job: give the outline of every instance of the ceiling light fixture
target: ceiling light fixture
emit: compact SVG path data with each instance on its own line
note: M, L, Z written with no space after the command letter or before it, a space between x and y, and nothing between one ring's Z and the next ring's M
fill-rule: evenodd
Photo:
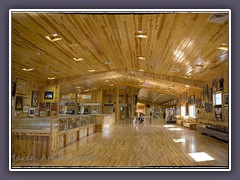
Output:
M75 87L78 89L79 89L82 87L80 86Z
M105 82L109 82L109 80L105 80Z
M143 69L139 69L140 72L144 72L144 70Z
M198 68L205 68L207 66L205 66L201 64L202 65L198 64L195 66Z
M95 72L97 70L92 69L87 71L91 72Z
M107 64L111 64L112 62L109 60L107 60L103 63Z
M109 86L114 86L114 84L110 84Z
M62 40L62 39L58 34L54 33L54 34L47 36L46 37L48 40L52 42Z
M27 72L35 70L32 68L23 68L22 70Z
M224 43L222 43L217 49L221 50L228 51L228 44Z
M48 77L49 80L51 80L55 79L55 77Z
M142 31L138 31L135 33L135 37L140 38L147 38L147 33Z
M84 58L73 58L75 62L76 60L76 62L84 60Z
M142 56L137 56L137 59L140 60L146 60L146 58Z
M185 87L189 88L191 86L189 85L185 85Z

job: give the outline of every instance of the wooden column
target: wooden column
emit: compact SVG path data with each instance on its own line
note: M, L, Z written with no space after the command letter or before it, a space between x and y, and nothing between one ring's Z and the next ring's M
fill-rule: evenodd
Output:
M60 100L60 84L57 84L56 87L56 96L55 100L57 101L55 101L57 104L57 109L56 116L60 115L59 114L59 110Z
M78 102L78 95L79 94L75 93L75 115L77 115L78 108L77 104Z
M120 113L119 109L120 111L119 100L119 86L117 86L116 89L116 100L115 115L115 119L116 123L119 123L120 117Z

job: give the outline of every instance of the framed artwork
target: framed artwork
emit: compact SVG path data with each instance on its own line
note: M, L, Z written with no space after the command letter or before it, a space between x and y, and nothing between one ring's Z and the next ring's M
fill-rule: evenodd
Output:
M217 120L222 120L222 106L220 105L216 105L214 108L215 116Z
M30 97L28 96L23 96L23 105L29 105L30 107Z
M47 116L49 117L51 113L50 114L50 110L48 111L47 112Z
M202 101L201 103L202 111L205 111L205 101Z
M28 91L28 81L26 80L21 79L17 78L16 81L16 94L18 94L27 95Z
M23 113L28 113L29 107L28 105L23 105Z
M208 113L213 111L213 107L212 103L207 103L205 104L206 112L208 112Z
M50 104L51 106L50 102L46 102L46 110L50 110Z
M12 84L12 96L15 96L16 90L16 83L14 82L12 82L11 86Z
M39 108L36 108L35 111L35 116L39 116Z
M57 111L57 109L58 103L51 103L51 111Z
M39 106L40 111L45 111L46 109L46 103L44 102L40 102L40 108Z
M229 98L228 97L228 93L224 93L223 96L223 104L224 106L228 106Z
M51 91L48 91L44 92L44 99L53 99L53 92Z
M16 96L16 101L15 110L22 110L23 108L23 97L21 96Z
M199 108L201 107L201 99L196 99L196 107Z
M212 88L209 88L208 91L208 102L212 102Z
M229 112L228 107L225 107L225 117L228 118L229 114Z
M218 88L217 84L217 80L215 79L212 84L212 90L213 92L217 91L217 86Z
M203 89L203 98L208 98L208 85L205 85Z
M188 100L189 104L194 104L195 102L195 95L193 95L189 97L189 102Z
M34 107L38 107L38 102L39 92L37 91L32 91L32 97L31 106Z
M40 111L39 115L41 116L39 117L45 117L46 116L46 112L44 111Z
M31 117L35 116L35 108L30 108L29 111L29 116Z

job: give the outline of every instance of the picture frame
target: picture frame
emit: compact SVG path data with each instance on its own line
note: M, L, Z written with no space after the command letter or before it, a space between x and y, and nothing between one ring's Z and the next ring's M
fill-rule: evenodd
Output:
M35 116L39 116L39 108L36 108L35 111Z
M222 120L222 105L218 105L214 106L214 111L216 120Z
M27 95L28 93L28 81L23 79L16 78L16 94Z
M58 103L54 102L55 103L51 103L51 111L57 111L57 109Z
M45 117L46 116L46 112L44 111L40 111L39 116L41 117Z
M203 89L203 96L204 100L206 98L208 98L208 85L205 85Z
M27 105L23 105L23 113L28 113L29 111L29 106Z
M215 92L218 90L218 84L216 78L214 81L213 79L212 87L212 91Z
M40 102L40 103L39 107L40 111L45 111L46 109L46 103L44 102Z
M228 107L225 107L225 116L227 119L229 115L229 111Z
M53 99L54 95L54 92L52 91L45 91L44 94L44 99Z
M206 112L209 113L213 112L213 107L212 103L205 103Z
M12 84L12 95L14 98L16 91L16 83L14 82L12 82L11 86Z
M22 110L23 108L23 97L21 96L16 96L16 99L15 110Z
M201 107L201 99L196 99L196 107L199 108Z
M35 115L35 108L29 108L29 117L34 117Z
M224 93L223 96L223 104L224 106L228 106L229 100L228 93Z
M208 92L208 102L212 102L212 92L213 92L211 87L210 89L209 87Z
M39 93L38 91L32 91L32 97L31 106L34 107L38 107L38 103Z
M51 106L51 103L50 102L46 102L46 110L50 110Z
M205 101L202 101L201 103L202 111L205 111Z

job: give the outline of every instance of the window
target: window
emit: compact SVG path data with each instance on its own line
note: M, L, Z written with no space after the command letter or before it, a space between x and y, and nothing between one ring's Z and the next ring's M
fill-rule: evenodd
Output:
M189 116L192 118L196 118L196 110L195 105L189 105Z
M181 106L181 116L184 117L186 116L186 107L185 106Z
M213 94L213 104L216 105L222 105L222 93L221 92L217 92Z

